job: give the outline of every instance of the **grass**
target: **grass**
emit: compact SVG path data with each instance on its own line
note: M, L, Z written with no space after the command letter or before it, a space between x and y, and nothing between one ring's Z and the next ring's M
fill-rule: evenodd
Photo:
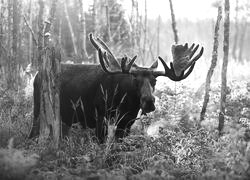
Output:
M1 109L0 120L0 179L79 179L83 178L96 179L194 179L247 179L250 175L250 123L250 99L249 82L250 72L246 70L250 63L244 65L231 63L228 70L228 85L231 93L227 96L227 108L224 135L220 138L217 131L219 102L220 98L220 77L218 72L220 67L215 71L215 77L213 78L211 94L205 119L200 126L199 115L203 101L204 85L208 62L197 62L195 70L188 79L176 84L165 78L158 78L156 90L156 111L138 119L133 127L130 135L121 142L109 141L99 146L94 139L94 131L89 129L84 131L76 124L71 130L70 138L64 139L59 150L55 150L52 143L38 144L36 140L27 140L32 117L32 95L26 92L31 92L29 86L24 86L18 92L6 90L3 83L0 87L0 105Z

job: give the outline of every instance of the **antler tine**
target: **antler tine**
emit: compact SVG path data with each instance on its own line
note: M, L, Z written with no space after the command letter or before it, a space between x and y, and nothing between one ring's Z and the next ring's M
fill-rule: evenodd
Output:
M98 49L99 51L99 47L100 48L108 52L108 53L112 59L113 60L109 63L108 58L105 59L105 60L109 65L110 63L114 65L116 67L120 67L120 65L116 58L106 44L99 38L96 39L94 38L92 33L90 33L89 36L90 41L97 51Z
M135 55L130 61L127 66L128 71L130 71L130 70L132 67L137 57L137 55Z
M112 74L121 73L121 71L112 71L108 70L104 62L103 57L104 55L104 59L107 59L107 54L106 50L103 54L100 48L98 50L98 54L100 62L101 65L103 70L107 73Z
M176 76L173 66L173 64L171 61L170 65L170 69L164 60L159 56L160 57L158 57L161 62L162 63L164 68L164 72L160 71L154 71L154 76L165 76L174 81L180 81L186 78L192 71L194 67L195 62L194 64L193 62L193 64L185 75L184 74L185 69L181 72L180 76Z
M199 47L199 45L198 45L194 48L195 49L191 51L190 58L191 59Z
M189 49L189 51L193 51L192 50L195 45L193 42L191 46Z
M202 56L204 49L203 47L202 47L198 55L193 58L186 66L184 69L185 71L189 66L190 68L190 64L191 65L195 62ZM198 44L196 47L192 52L190 56L190 60L191 59L195 52L195 50L196 52L198 48Z
M158 57L161 62L163 65L165 70L169 71L170 70L168 66L164 60L159 56L160 57Z
M168 76L166 77L171 76L171 72L172 73L170 69L164 60L159 56L158 57L158 58L161 62L164 68L164 72L160 71L156 71L152 72L154 73L154 76Z
M94 39L93 35L91 32L89 35L89 38L92 44L95 48L95 49L99 51L100 46L99 48L99 46Z
M192 59L193 56L199 47L199 45L195 45L194 42L189 49L187 43L183 46L179 46L178 52L175 51L177 50L172 48L173 55L174 57L175 58L176 53L178 53L177 55L179 59L181 60L187 61L185 68L182 68L179 76L177 76L175 72L174 65L171 61L170 64L170 69L166 63L160 56L158 57L161 62L163 65L165 72L159 71L154 71L154 75L157 76L166 76L172 80L175 81L180 81L186 78L190 75L194 68L196 62L202 55L204 50L203 46L201 49L198 55L196 56ZM188 70L185 74L185 72L188 68ZM180 60L178 59L176 59L176 60ZM175 46L174 48L176 48ZM180 49L181 48L183 49Z
M108 65L106 66L110 66L107 55L107 54L106 50L103 55L104 57L105 63Z
M103 60L103 55L101 50L99 47L98 52L99 60L103 70L107 73L109 73L111 72L107 70L109 69L107 69L105 64ZM104 57L106 53L107 52L104 52Z
M193 61L197 61L202 55L204 50L204 48L202 47L200 52L197 56L193 58Z
M123 73L125 73L127 71L126 68L127 57L126 56L122 58L121 61L121 68Z
M101 40L101 39L97 37L97 40L101 45L104 49L105 50L108 52L116 64L116 65L120 66L120 65L116 58L109 48L106 44L106 43Z
M195 64L195 62L193 62L193 63L186 74L185 75L183 74L182 80L183 79L184 79L189 76L189 74L193 71ZM184 71L182 72L184 73Z

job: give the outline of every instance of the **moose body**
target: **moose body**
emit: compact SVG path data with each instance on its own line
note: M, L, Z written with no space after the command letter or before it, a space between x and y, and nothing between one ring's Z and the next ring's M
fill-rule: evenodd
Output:
M110 118L121 120L117 123L116 137L123 137L129 133L131 127L135 120L140 108L140 98L138 90L138 83L133 75L129 74L119 74L113 75L105 73L100 65L66 64L61 64L60 85L60 109L62 122L69 127L75 122L80 122L83 128L96 128L96 134L99 140L103 141L106 134L103 127L105 126L104 117L107 116ZM40 110L40 91L41 89L40 74L38 73L34 81L34 122L38 121ZM32 137L38 135L34 128L30 135ZM67 135L66 129L65 127L64 132ZM107 98L105 101L105 94ZM78 103L81 102L83 106ZM110 108L109 112L106 111Z
M172 50L175 66L180 66L181 71L177 77L172 61L169 68L164 60L160 56L159 59L164 68L164 71L157 71L158 61L155 61L149 68L141 67L135 64L136 56L131 59L124 57L118 60L112 53L106 44L98 38L96 40L90 33L90 40L93 45L98 51L100 65L66 64L61 64L60 83L60 110L62 122L66 125L65 127L69 127L75 122L80 122L83 128L95 128L97 136L100 142L104 142L107 131L107 124L112 121L116 126L115 136L118 138L128 135L140 109L142 109L142 113L145 114L155 110L153 91L156 83L157 76L165 76L174 81L180 81L189 76L193 69L196 61L200 58L203 52L203 47L198 55L192 59L192 57L198 48L199 44L195 47L194 43L189 49L188 44L173 46ZM33 137L39 135L40 108L41 82L41 73L39 72L35 78L34 83L34 114L33 125L29 137ZM67 128L63 128L63 134L67 134Z

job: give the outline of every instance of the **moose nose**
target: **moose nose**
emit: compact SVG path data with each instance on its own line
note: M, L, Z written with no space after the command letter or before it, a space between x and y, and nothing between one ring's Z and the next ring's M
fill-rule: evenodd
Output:
M141 107L144 112L147 113L151 112L155 110L155 104L154 106L155 100L156 99L152 96L144 96L143 98L142 96L141 103Z

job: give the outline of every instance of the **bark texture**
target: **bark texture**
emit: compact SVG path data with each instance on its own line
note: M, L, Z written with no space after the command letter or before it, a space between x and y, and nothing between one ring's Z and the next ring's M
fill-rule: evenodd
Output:
M230 26L230 4L229 0L225 0L225 5L224 9L225 13L224 29L224 33L223 52L224 53L223 60L221 77L221 93L220 104L219 123L218 128L220 136L224 127L225 112L225 108L227 89L227 69L228 63L229 45Z
M174 38L175 44L178 44L179 39L178 36L178 32L176 27L176 23L174 11L173 6L172 0L169 0L171 14L172 22L172 27L174 35Z
M77 43L74 31L73 32L73 28L69 17L67 5L67 0L64 0L64 8L65 14L69 28L70 32L73 45L73 47L75 55L78 55L77 44Z
M204 120L206 111L207 105L209 101L210 96L209 93L211 89L210 90L211 79L215 68L217 64L218 50L219 42L218 40L219 36L220 22L222 18L222 8L220 7L218 7L218 14L216 23L214 33L214 42L212 55L212 59L210 67L208 71L206 79L205 92L204 98L203 105L200 116L200 121L202 121Z
M81 49L82 47L81 52L81 56L83 60L86 59L86 61L89 57L89 56L86 49L86 20L83 8L83 4L82 0L79 0L80 10L80 30L81 36L80 34L82 46Z

